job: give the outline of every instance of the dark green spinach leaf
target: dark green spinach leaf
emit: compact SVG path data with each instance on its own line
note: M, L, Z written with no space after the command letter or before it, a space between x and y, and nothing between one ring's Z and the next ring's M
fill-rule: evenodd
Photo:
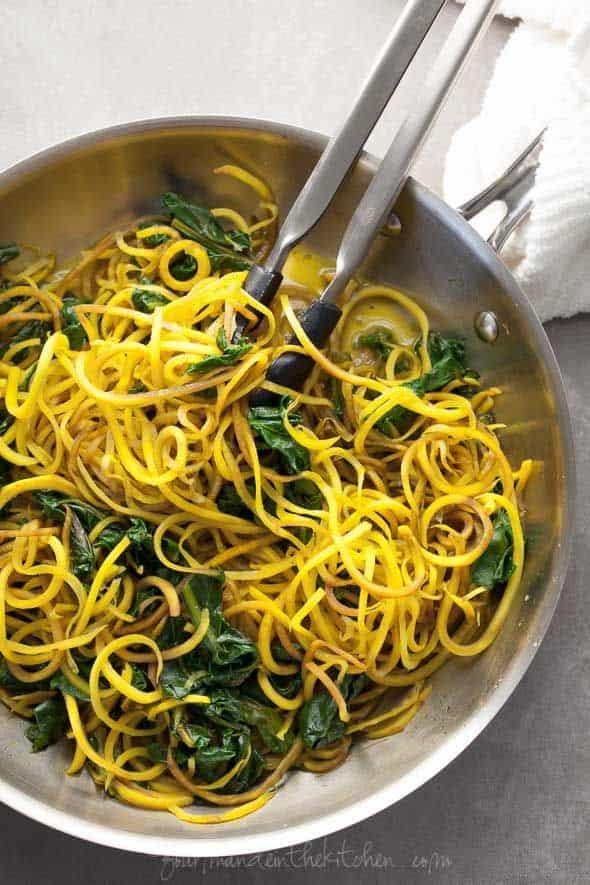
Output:
M84 583L88 581L92 574L94 567L95 560L93 547L83 526L75 512L71 508L70 549L70 561L72 573Z
M175 617L171 616L167 618L164 628L156 641L158 645L162 650L180 645L188 636L184 631L185 622L185 618L181 616Z
M52 327L49 323L39 320L30 320L23 323L16 333L10 333L9 340L0 345L0 357L3 357L10 346L31 339L39 339L39 347L42 347L48 334L52 331ZM18 364L24 360L30 351L27 346L13 357L13 361Z
M20 250L16 244L0 244L0 266L6 264L14 259L19 256Z
M207 680L208 670L197 663L193 656L187 655L170 661L165 661L159 683L162 693L166 697L181 699L194 692ZM196 669L190 669L193 662Z
M169 235L163 232L160 232L141 238L141 243L150 248L154 248L166 242L170 239ZM153 226L157 224L157 222L146 221L139 224L139 229L145 229Z
M51 679L50 684L51 689L58 690L63 694L67 694L71 695L79 700L86 702L90 701L90 696L84 691L72 683L62 671L58 671Z
M346 732L346 724L339 718L336 703L326 689L321 688L311 699L304 704L299 713L298 719L300 735L305 746L312 748L320 748L331 744L343 737ZM357 676L346 675L339 685L340 690L347 703L364 690L368 683L367 677L363 674Z
M60 312L62 332L67 336L71 350L80 350L89 342L85 331L74 309L77 306L84 303L84 302L71 293L66 293L62 300L62 307Z
M4 435L12 425L15 419L13 415L9 413L2 407L0 407L0 435Z
M320 491L316 485L311 479L303 478L285 484L285 497L293 503L307 510L318 510L322 509L323 503L323 498Z
M471 568L471 580L472 584L492 589L497 585L506 583L516 569L513 558L513 536L510 520L506 511L503 507L493 515L492 522L494 529L492 537L487 548L473 564Z
M135 589L135 593L133 601L129 609L129 614L135 617L139 614L139 610L142 603L149 599L152 599L152 604L148 605L142 612L142 616L146 614L151 608L153 604L157 604L160 600L160 595L158 590L153 587L144 587L139 590Z
M166 763L168 755L168 748L165 746L154 741L148 745L148 753L150 760L156 763ZM188 761L189 755L183 751L180 747L176 747L171 751L174 759L178 765L183 765Z
M48 680L44 680L37 682L22 682L15 677L11 673L5 660L3 658L0 662L0 687L8 689L12 694L26 694L37 691L49 690L49 684Z
M421 398L428 392L433 392L441 389L453 380L463 377L467 373L464 342L457 339L448 339L436 332L430 332L428 339L428 350L432 365L431 370L419 378L402 385ZM397 405L387 412L375 425L382 432L389 436L393 436L394 427L399 434L405 433L409 428L415 419L415 413L403 406Z
M39 752L60 739L67 730L68 718L62 696L47 699L35 707L33 713L35 722L27 728L26 735L32 746L32 752Z
M236 487L230 483L225 483L222 487L216 501L217 506L220 511L248 521L255 521L257 517L244 501L240 497ZM264 509L272 516L276 516L276 504L264 491L262 494L262 501ZM245 481L246 488L253 498L255 495L255 483L253 477Z
M166 297L158 292L147 289L137 287L133 287L131 298L133 305L135 309L144 313L153 313L155 307L165 305L171 302Z
M261 437L268 448L278 453L281 464L286 471L293 474L309 469L310 465L310 458L309 451L292 438L285 428L283 423L284 415L292 400L288 397L283 397L277 406L259 406L251 407L248 412L248 422L257 435ZM289 412L288 420L295 426L301 423L301 416L299 412Z
M132 661L131 665L132 669L132 676L131 683L133 687L143 691L147 690L149 684L147 675L144 669L138 664Z
M256 667L259 661L257 646L251 639L229 624L222 614L222 590L225 578L221 570L218 574L210 575L197 574L182 588L182 595L193 624L198 628L202 609L208 608L210 621L208 629L202 642L195 652L195 659L202 662L208 670L207 684L215 686L233 686L241 684Z
M208 209L191 203L174 193L167 193L162 196L162 203L172 216L172 223L187 237L201 244L207 250L213 272L222 272L248 269L253 262L250 256L251 242L248 234L237 230L225 230ZM195 268L188 276L192 276L196 270L196 261ZM175 274L179 280L183 278Z
M233 345L228 342L223 326L218 332L216 341L220 354L208 356L197 362L189 364L187 370L187 374L199 374L203 373L234 364L243 356L250 351L253 345L249 343L247 338L241 337L237 345Z
M357 349L366 348L373 350L376 355L383 359L387 359L395 343L393 336L390 330L384 327L377 327L370 331L357 335L354 344Z
M222 512L249 521L253 521L254 515L250 509L240 497L235 486L230 483L225 483L222 487L217 497L216 502L217 508Z
M50 520L62 524L68 509L71 515L70 542L71 548L70 553L72 572L83 582L87 581L92 574L95 561L94 550L89 540L87 533L104 517L103 513L91 505L77 499L69 498L53 491L36 491L32 495L40 505L43 515Z
M112 551L122 539L125 535L125 529L117 524L111 524L104 528L94 543L95 547L106 551L107 553Z
M185 281L194 277L197 272L198 267L196 259L192 255L182 252L170 263L170 271L174 278L180 281Z
M49 520L62 523L65 515L65 507L69 507L72 512L76 515L80 523L86 532L90 532L99 521L105 518L107 514L90 504L81 500L65 496L58 492L41 490L33 493L34 498L40 506L43 514Z
M220 792L229 794L239 794L251 788L260 778L265 768L265 762L263 757L256 747L252 747L250 757L247 763L241 771L237 774L231 780ZM239 736L238 741L247 746L247 740L245 736Z
M345 403L341 384L340 380L330 375L329 388L329 395L332 401L334 413L338 419L342 420L345 412Z
M219 689L211 693L211 702L205 709L205 716L222 725L228 724L233 726L237 723L243 723L256 729L262 741L270 751L278 753L286 752L293 740L293 736L290 732L284 739L277 737L282 725L282 719L277 709L261 703L249 697L244 697L234 690Z

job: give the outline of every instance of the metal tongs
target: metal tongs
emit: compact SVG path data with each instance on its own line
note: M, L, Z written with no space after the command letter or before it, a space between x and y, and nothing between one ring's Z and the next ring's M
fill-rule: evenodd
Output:
M300 319L303 330L318 349L325 346L341 315L337 302L351 278L362 264L376 235L386 222L407 178L411 166L447 97L492 17L500 0L468 0L429 73L417 102L401 125L357 207L343 235L337 257L335 274L319 298L312 303ZM244 283L245 290L263 305L270 305L283 279L281 272L289 252L316 225L327 209L441 10L446 0L409 0L346 121L340 131L328 144L280 228L277 239L263 266L253 265ZM291 389L301 389L315 364L309 355L289 350L276 358L267 369L266 380ZM276 401L276 393L259 387L250 394L250 405L268 405ZM236 341L248 327L248 321L239 315L234 336Z

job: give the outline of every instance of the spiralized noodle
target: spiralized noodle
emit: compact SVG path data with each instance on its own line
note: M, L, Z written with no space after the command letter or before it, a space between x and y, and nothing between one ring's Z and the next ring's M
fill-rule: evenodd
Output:
M56 270L54 258L36 254L16 271L8 263L0 280L0 360L2 486L0 490L0 697L12 711L33 721L33 749L40 749L65 731L74 744L70 776L86 768L97 784L122 802L145 809L165 810L192 824L233 820L265 805L290 767L321 773L344 762L355 737L380 738L403 731L429 697L429 679L450 657L480 655L499 634L522 580L524 542L519 501L532 470L527 460L515 472L503 452L491 414L499 388L482 388L474 373L462 372L438 386L418 386L435 372L428 317L412 299L386 286L358 285L327 351L320 352L305 335L297 316L314 293L285 284L272 310L259 306L242 288L247 269L215 269L216 254L209 241L197 242L183 218L154 216L109 234L67 267ZM251 188L261 202L252 220L225 206L212 210L212 217L249 243L249 260L263 256L271 243L278 211L266 183L230 164L217 170ZM355 313L377 300L403 312L416 329L416 344L385 338L370 347L345 341L343 329ZM264 380L274 357L298 349L311 356L316 366L302 394ZM253 653L247 673L228 678L215 637ZM248 395L261 386L283 397L272 415L249 411ZM191 596L195 578L224 587L221 608ZM264 319L250 339L231 345L237 314L253 320L259 310ZM194 803L227 807L219 813L186 811ZM183 672L184 685L169 681Z

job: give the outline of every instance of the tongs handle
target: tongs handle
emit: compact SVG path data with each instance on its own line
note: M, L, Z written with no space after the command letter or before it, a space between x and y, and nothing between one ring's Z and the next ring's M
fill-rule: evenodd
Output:
M468 0L427 78L415 108L403 122L356 209L344 233L338 252L335 275L321 296L322 301L333 302L339 298L350 279L358 269L367 255L375 237L386 221L408 176L410 168L461 72L474 51L500 0Z
M335 275L324 291L319 301L314 302L302 318L302 326L313 344L319 348L324 347L339 319L340 310L335 303L343 292L350 279L362 264L375 237L387 219L408 175L410 167L459 75L492 17L499 0L469 0L446 41L427 79L415 108L405 119L356 209L343 236L337 258ZM277 384L297 389L301 389L314 363L306 354L287 352L274 360L266 374L267 379ZM250 398L251 403L256 404L269 400L269 393L261 389L253 392Z
M345 176L355 161L443 6L446 0L409 0L395 25L388 40L367 79L348 117L337 134L331 139L288 213L266 263L266 267L275 271L281 270L288 253L317 223L326 211Z
M263 266L254 265L244 283L245 290L260 302L268 306L274 297L282 280L281 272L288 253L318 222L326 211L348 172L351 168L443 6L446 0L409 0L394 27L387 42L369 75L348 117L337 134L330 140L280 228L276 241ZM239 321L236 337L244 330L247 321Z

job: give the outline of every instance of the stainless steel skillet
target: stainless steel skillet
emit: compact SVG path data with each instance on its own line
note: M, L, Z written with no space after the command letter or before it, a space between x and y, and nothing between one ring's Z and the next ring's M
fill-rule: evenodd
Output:
M88 777L66 778L67 752L60 747L32 757L24 743L22 722L0 709L0 800L25 814L70 834L120 848L154 854L211 856L267 850L318 837L372 815L416 789L459 754L501 708L525 672L550 622L564 579L572 533L574 481L570 422L559 371L546 337L530 305L496 254L456 212L411 179L395 207L402 226L398 238L379 238L362 274L396 286L414 296L427 310L435 327L465 336L472 363L489 382L505 388L497 413L509 425L502 442L513 460L530 454L539 464L527 498L528 554L521 594L499 639L480 659L450 663L436 676L430 702L404 733L389 739L358 744L345 766L322 777L301 773L290 776L273 801L255 815L220 827L192 828L169 816L128 808L98 796ZM174 186L209 204L230 203L249 211L249 198L240 186L210 175L215 165L236 160L267 179L278 197L282 216L293 202L327 142L321 135L272 123L224 118L180 118L131 124L76 138L14 167L0 176L0 240L15 239L58 251L63 259L131 216L155 208L160 193ZM347 222L372 176L377 161L365 154L340 191L331 210L305 243L322 255L333 255ZM483 310L497 316L501 331L495 344L483 343L474 331L474 318Z

